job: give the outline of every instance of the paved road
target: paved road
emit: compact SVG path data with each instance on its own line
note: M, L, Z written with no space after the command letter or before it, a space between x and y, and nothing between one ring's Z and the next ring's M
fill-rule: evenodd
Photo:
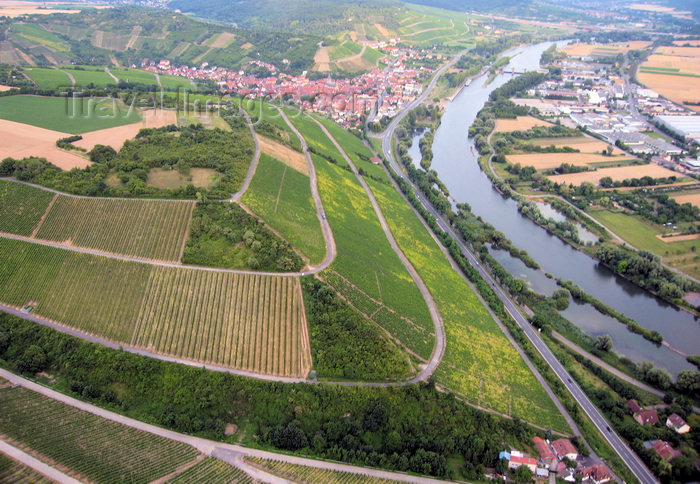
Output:
M80 484L80 481L73 478L54 468L49 466L30 455L4 441L0 440L0 452L21 463L47 477L62 484Z
M406 474L350 465L337 462L324 461L248 448L242 446L223 443L179 433L139 421L76 399L16 375L4 369L0 369L0 376L14 383L53 399L79 409L120 424L192 446L205 455L215 457L233 464L241 464L241 458L246 456L273 460L310 467L346 472L393 480L423 484L446 482L435 479L412 476ZM265 472L256 469L255 477L265 482L282 483L287 481ZM248 471L252 466L246 464L241 470Z
M629 467L642 484L654 484L659 482L639 458L617 434L611 430L607 422L598 410L574 381L544 342L522 314L517 306L497 283L490 273L484 269L466 245L436 210L421 196L419 198L423 207L434 216L441 229L450 235L458 244L463 254L485 281L491 285L495 293L503 303L506 310L520 327L557 376L590 418L601 433L621 458ZM381 136L383 152L393 171L403 178L419 192L399 166L393 156L392 147L393 133L399 123L411 108L415 107L427 97L430 89L426 91L393 120ZM445 68L437 72L430 85L434 85Z
M239 109L246 119L246 121L254 141L255 147L254 155L247 174L239 191L235 193L228 199L225 201L232 202L237 201L245 192L248 188L257 168L261 153L260 148L259 141L253 126L250 116L243 108Z
M306 115L315 122L332 142L348 164L367 195L378 218L381 227L393 250L398 256L419 289L429 309L434 327L436 341L431 357L417 376L409 381L413 382L424 381L430 377L440 363L446 347L446 340L443 322L430 292L413 266L398 246L373 193L364 179L359 173L355 165L342 147L322 123L311 116Z

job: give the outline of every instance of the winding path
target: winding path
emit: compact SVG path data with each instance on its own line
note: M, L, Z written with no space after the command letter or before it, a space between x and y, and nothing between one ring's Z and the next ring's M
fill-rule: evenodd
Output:
M364 179L359 173L355 165L341 146L322 123L307 114L307 116L315 122L332 142L350 167L353 173L363 188L370 201L380 223L382 229L392 248L397 255L419 289L429 309L434 326L436 342L430 358L428 362L417 376L410 380L410 382L423 381L430 377L440 363L446 347L446 340L443 322L430 292L413 266L398 245L375 198L373 193Z
M288 481L254 467L244 462L242 457L254 457L310 467L357 474L386 479L423 484L445 482L440 480L371 468L351 465L330 461L324 461L248 448L238 445L224 443L179 433L153 425L139 421L74 398L21 377L1 368L0 377L45 396L111 421L155 435L192 446L204 455L211 456L227 462L234 465L255 478L265 482L278 483L287 483Z
M255 173L260 159L261 153L259 141L253 126L249 115L245 110L241 108L240 111L245 118L255 145L255 151L249 169L240 189L240 190L232 194L230 198L225 201L235 202L246 192Z

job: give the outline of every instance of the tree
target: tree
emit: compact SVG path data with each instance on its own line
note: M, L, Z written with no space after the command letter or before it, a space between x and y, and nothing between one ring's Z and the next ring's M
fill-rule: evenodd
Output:
M43 369L46 362L46 356L42 348L37 345L30 345L24 352L21 359L18 362L18 369L23 372L31 373L35 373Z
M96 144L93 148L88 154L91 161L98 163L102 163L110 161L116 157L117 153L111 146Z
M679 372L676 381L676 386L679 391L687 394L691 394L700 392L700 372L692 370L683 370Z
M526 465L522 465L517 468L514 474L514 478L516 482L521 483L527 483L531 482L533 478L533 474L529 467L525 466Z
M611 351L613 344L612 338L607 334L599 336L596 340L595 346L598 350L606 352Z

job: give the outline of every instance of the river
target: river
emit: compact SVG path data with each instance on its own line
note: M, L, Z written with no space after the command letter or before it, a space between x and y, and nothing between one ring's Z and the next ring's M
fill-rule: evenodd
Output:
M514 276L525 277L534 290L552 294L553 282L545 277L544 271L556 277L573 281L591 295L650 329L659 331L672 346L688 354L700 353L700 324L694 316L661 300L614 274L591 258L552 235L518 212L516 202L499 194L479 166L477 158L472 151L473 142L468 137L468 129L491 92L512 78L512 74L505 73L497 76L488 86L484 86L488 74L475 79L459 93L447 107L434 139L432 168L436 171L456 201L470 203L473 212L507 235L517 247L524 249L542 266L542 272L529 269L506 253L494 254ZM676 375L680 370L694 368L684 357L663 346L659 347L628 331L624 325L602 315L589 305L572 304L562 315L593 336L609 333L613 339L615 351L637 361L648 360ZM531 46L515 48L503 55L512 56L506 70L538 69L540 55L552 43L543 43ZM418 143L415 139L414 150Z

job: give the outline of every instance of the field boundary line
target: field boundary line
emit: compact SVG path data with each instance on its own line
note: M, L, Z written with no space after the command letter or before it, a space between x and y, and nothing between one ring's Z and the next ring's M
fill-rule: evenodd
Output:
M287 166L285 165L281 179L279 188L276 200L275 205L274 213L277 213L278 205L281 195L283 188L284 181L287 169Z
M232 196L225 201L232 202L238 201L242 195L246 192L256 171L261 154L260 144L249 114L243 109L240 110L246 119L247 124L253 138L255 147L255 151L247 173L239 190L231 195Z
M56 200L60 196L56 192L51 200L47 206L46 210L33 230L29 238L35 238L43 223Z
M207 456L201 452L195 459L182 465L170 473L157 479L150 482L149 484L162 484L166 482L170 479L186 471L200 462Z
M189 213L185 227L184 225L185 232L177 260L179 262L181 262L184 256L184 253L190 233L190 225L193 218L193 213L196 206L196 202L194 202L191 207Z
M1 439L0 440L0 453L7 455L12 459L30 468L48 478L64 484L78 484L81 482L57 469L47 464L17 447Z

